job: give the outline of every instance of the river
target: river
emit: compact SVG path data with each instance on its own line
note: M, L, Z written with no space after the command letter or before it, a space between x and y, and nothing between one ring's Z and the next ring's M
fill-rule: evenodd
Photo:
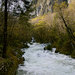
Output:
M75 59L73 59L68 56L62 54L56 53L53 51L54 52L49 51L45 50L47 51L44 51L45 44L34 43L31 45L29 44L30 47L28 49L24 49L22 50L26 53L22 56L26 59L25 60L23 65L19 65L18 72L17 70L17 75L75 75Z

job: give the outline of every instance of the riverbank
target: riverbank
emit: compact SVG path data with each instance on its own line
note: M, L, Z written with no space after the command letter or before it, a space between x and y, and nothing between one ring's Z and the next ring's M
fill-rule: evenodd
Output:
M68 7L67 8L65 2L62 2L60 5L56 2L53 7L54 8L54 12L52 13L50 13L50 12L40 16L38 16L32 19L31 22L33 25L33 36L37 42L44 43L51 43L51 47L49 44L47 48L48 49L52 50L50 49L54 47L56 48L56 53L60 53L62 54L69 55L73 58L75 58L75 13L74 15L75 11L75 1L71 3L70 3Z
M26 53L22 56L26 59L25 60L23 65L19 65L18 71L17 75L74 75L75 73L75 60L71 58L70 57L63 54L55 53L55 50L53 50L53 52L46 50L45 52L44 47L47 45L44 44L34 43L31 45L29 44L30 47L27 49L22 50Z
M16 74L16 70L17 70L19 64L23 63L24 59L24 58L21 56L25 53L21 51L21 48L27 47L29 46L27 46L23 44L24 45L20 45L22 46L17 48L16 47L14 48L8 47L7 54L7 58L5 59L1 57L0 58L0 75L15 75Z
M49 44L43 48L45 49L43 50L47 50L52 51L52 48L55 47L56 49L55 53L65 54L66 55L70 56L70 57L75 59L75 49L73 50L70 42L66 42L65 46L59 48L58 43L55 45L55 43L51 44ZM62 45L61 44L61 46L62 46ZM57 46L58 46L58 47L57 48Z

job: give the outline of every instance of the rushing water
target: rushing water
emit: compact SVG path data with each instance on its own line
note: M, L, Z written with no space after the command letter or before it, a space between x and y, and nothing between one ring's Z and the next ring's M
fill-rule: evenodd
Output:
M24 49L25 53L23 56L25 58L24 65L19 65L18 71L17 75L75 75L75 60L71 58L68 56L57 53L52 52L48 51L44 51L44 49L43 49L45 45L43 44L33 43L33 45L30 45L29 43L30 48L26 49Z

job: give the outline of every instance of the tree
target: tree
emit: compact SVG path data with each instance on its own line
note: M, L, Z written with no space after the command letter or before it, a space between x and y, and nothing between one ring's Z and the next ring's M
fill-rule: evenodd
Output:
M65 17L64 14L66 10L64 9L68 8L66 2L63 2L59 4L57 2L54 4L54 8L57 13L59 17L62 21L65 27L68 34L70 41L71 39L71 44L74 50L74 45L72 41L75 41L75 36L73 35L73 31L72 30L69 26ZM68 18L68 17L67 16L67 18Z
M3 58L6 58L6 51L7 51L7 46L8 44L7 41L9 41L7 40L7 35L8 33L7 33L8 31L7 32L8 22L7 21L8 20L8 13L11 13L11 15L13 10L12 11L9 9L11 7L11 4L12 4L13 0L10 1L10 0L5 0L5 3L4 0L3 0L4 4L3 7L5 7L4 15L5 17L4 18L5 20L4 20L4 29L3 29L3 52L2 52L2 56ZM22 9L21 7L19 11L21 12L17 14L22 14L22 13L25 13L25 10L28 10L27 12L28 12L29 15L29 12L28 11L30 10L30 2L26 0L20 0L25 3L23 3L24 4L24 8L26 8L26 9ZM17 12L17 7L15 10ZM16 4L18 1L16 0ZM10 11L8 12L8 11ZM14 1L15 2L15 1ZM3 3L2 4L3 4ZM8 5L9 5L9 6ZM14 9L14 8L13 8ZM27 19L28 20L28 19Z
M6 58L6 54L7 46L7 16L8 18L7 11L7 1L9 0L5 0L5 9L4 13L5 17L4 28L4 29L3 33L4 31L3 36L4 34L3 39L3 52L2 57L5 58Z

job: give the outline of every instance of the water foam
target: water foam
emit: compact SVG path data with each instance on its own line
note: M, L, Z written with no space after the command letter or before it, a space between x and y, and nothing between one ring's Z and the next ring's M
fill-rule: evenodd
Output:
M17 75L75 75L75 60L65 55L61 54L48 51L44 51L44 49L43 49L45 45L43 44L33 43L35 44L29 46L31 47L27 49L25 49L25 54L22 56L24 57L26 61L24 61L24 66L19 65L21 66L19 66ZM55 49L54 50L55 52Z

